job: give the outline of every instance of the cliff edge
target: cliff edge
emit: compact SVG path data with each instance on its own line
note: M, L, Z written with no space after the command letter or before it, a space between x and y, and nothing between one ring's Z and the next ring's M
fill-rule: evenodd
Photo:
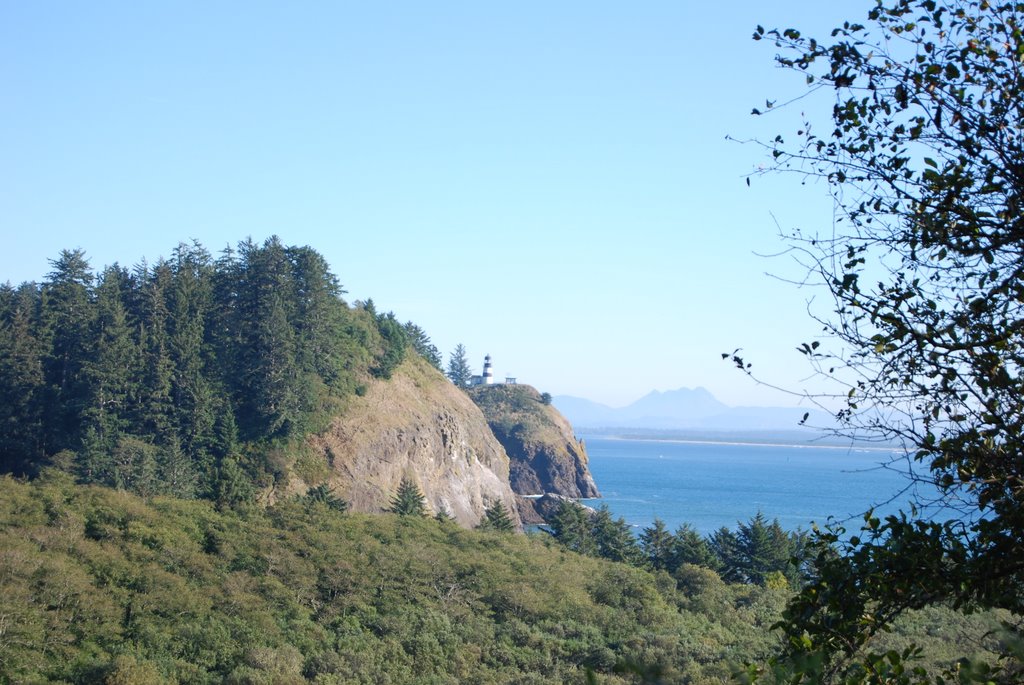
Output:
M328 430L308 440L315 457L330 465L324 481L357 512L380 512L387 509L404 475L418 483L432 514L444 510L465 527L478 525L487 506L499 499L518 525L516 499L509 485L509 457L496 439L477 405L420 357L410 354L389 380L375 380L367 385L365 393L353 399L342 416L335 419Z
M532 386L519 384L477 386L467 390L468 394L483 412L491 429L504 448L510 459L510 482L513 491L520 495L536 495L554 493L573 498L587 498L600 496L588 466L588 459L584 445L575 438L571 425L554 407L543 402L541 394Z

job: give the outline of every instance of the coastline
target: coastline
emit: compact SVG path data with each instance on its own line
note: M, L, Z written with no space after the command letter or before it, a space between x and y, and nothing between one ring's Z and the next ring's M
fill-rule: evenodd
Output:
M761 512L770 519L778 518L785 530L805 529L816 522L820 525L831 520L843 523L858 520L869 507L882 515L897 512L908 500L904 452L890 448L807 444L786 445L776 442L711 439L707 436L646 436L638 440L626 435L587 435L591 470L602 487L602 499L597 504L607 504L614 515L641 529L659 518L671 528L688 522L705 536L724 526L731 527Z
M845 445L818 443L805 443L749 439L751 440L702 437L681 437L647 436L631 434L605 434L581 432L580 436L584 439L593 438L608 440L679 444L717 445L732 446L773 447L800 449L823 449L840 450L850 452L875 452L899 454L905 450L897 445L886 446L868 445L856 443Z

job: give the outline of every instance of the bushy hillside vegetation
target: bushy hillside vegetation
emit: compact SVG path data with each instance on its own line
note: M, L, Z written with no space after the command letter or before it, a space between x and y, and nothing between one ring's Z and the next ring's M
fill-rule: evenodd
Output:
M787 592L750 585L725 584L710 570L691 573L679 587L670 576L568 552L548 538L463 529L427 518L341 514L313 495L289 500L266 510L220 511L210 502L159 497L148 500L104 487L75 485L67 475L52 469L30 483L0 478L0 680L5 682L142 683L527 683L584 682L589 668L601 683L634 682L637 676L615 672L618 664L638 662L667 682L721 683L729 678L731 664L766 657L778 644L767 628L778 616ZM924 617L911 630L940 654L947 642L981 641L992 620L967 620L947 612Z
M562 682L581 681L587 667L606 674L622 659L664 665L672 677L725 678L729 661L765 655L774 642L763 629L781 607L782 595L755 588L717 584L692 600L678 593L671 579L566 552L555 545L520 535L470 531L422 517L341 515L311 498L296 499L257 513L219 512L207 502L157 498L148 503L128 493L74 485L63 475L24 483L0 480L3 529L0 542L0 613L6 621L0 640L0 670L13 681L130 682L303 682Z

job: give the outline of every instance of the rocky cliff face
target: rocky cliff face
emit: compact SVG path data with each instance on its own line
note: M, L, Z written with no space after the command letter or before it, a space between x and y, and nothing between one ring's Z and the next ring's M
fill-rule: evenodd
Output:
M468 393L482 410L492 431L504 447L511 461L510 482L513 490L519 495L532 495L554 493L573 498L598 497L599 492L589 470L585 447L576 439L569 423L553 406L544 404L538 391L529 385L497 385L472 387Z
M331 466L326 482L356 511L379 512L387 509L404 475L412 478L422 490L431 512L446 511L464 526L475 526L490 503L499 499L518 523L516 501L509 484L509 458L492 433L480 409L466 395L418 356L406 360L388 381L372 381L363 396L355 398L342 417L337 418L327 431L311 439L310 447Z

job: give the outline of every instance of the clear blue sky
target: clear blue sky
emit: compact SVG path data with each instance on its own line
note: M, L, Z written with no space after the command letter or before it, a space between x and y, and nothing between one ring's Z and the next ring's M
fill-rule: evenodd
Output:
M754 26L796 26L823 37L836 22L863 17L869 2L741 1L722 4L679 2L353 3L341 2L6 2L0 9L0 281L42 280L60 249L82 247L95 267L167 256L178 242L196 238L214 253L248 236L260 241L276 233L288 244L309 244L325 255L353 300L373 297L378 307L424 326L445 356L461 341L477 367L490 352L498 375L511 374L544 390L622 406L653 389L704 386L727 404L791 404L791 399L756 386L720 359L720 353L741 346L769 380L797 388L808 373L794 347L817 331L805 312L809 293L770 278L765 272L792 273L788 262L756 256L780 249L776 226L829 230L832 208L824 188L781 177L744 181L744 175L765 161L758 148L725 140L793 131L798 110L768 119L749 116L752 107L801 92L800 80L773 67L774 46L749 40Z

